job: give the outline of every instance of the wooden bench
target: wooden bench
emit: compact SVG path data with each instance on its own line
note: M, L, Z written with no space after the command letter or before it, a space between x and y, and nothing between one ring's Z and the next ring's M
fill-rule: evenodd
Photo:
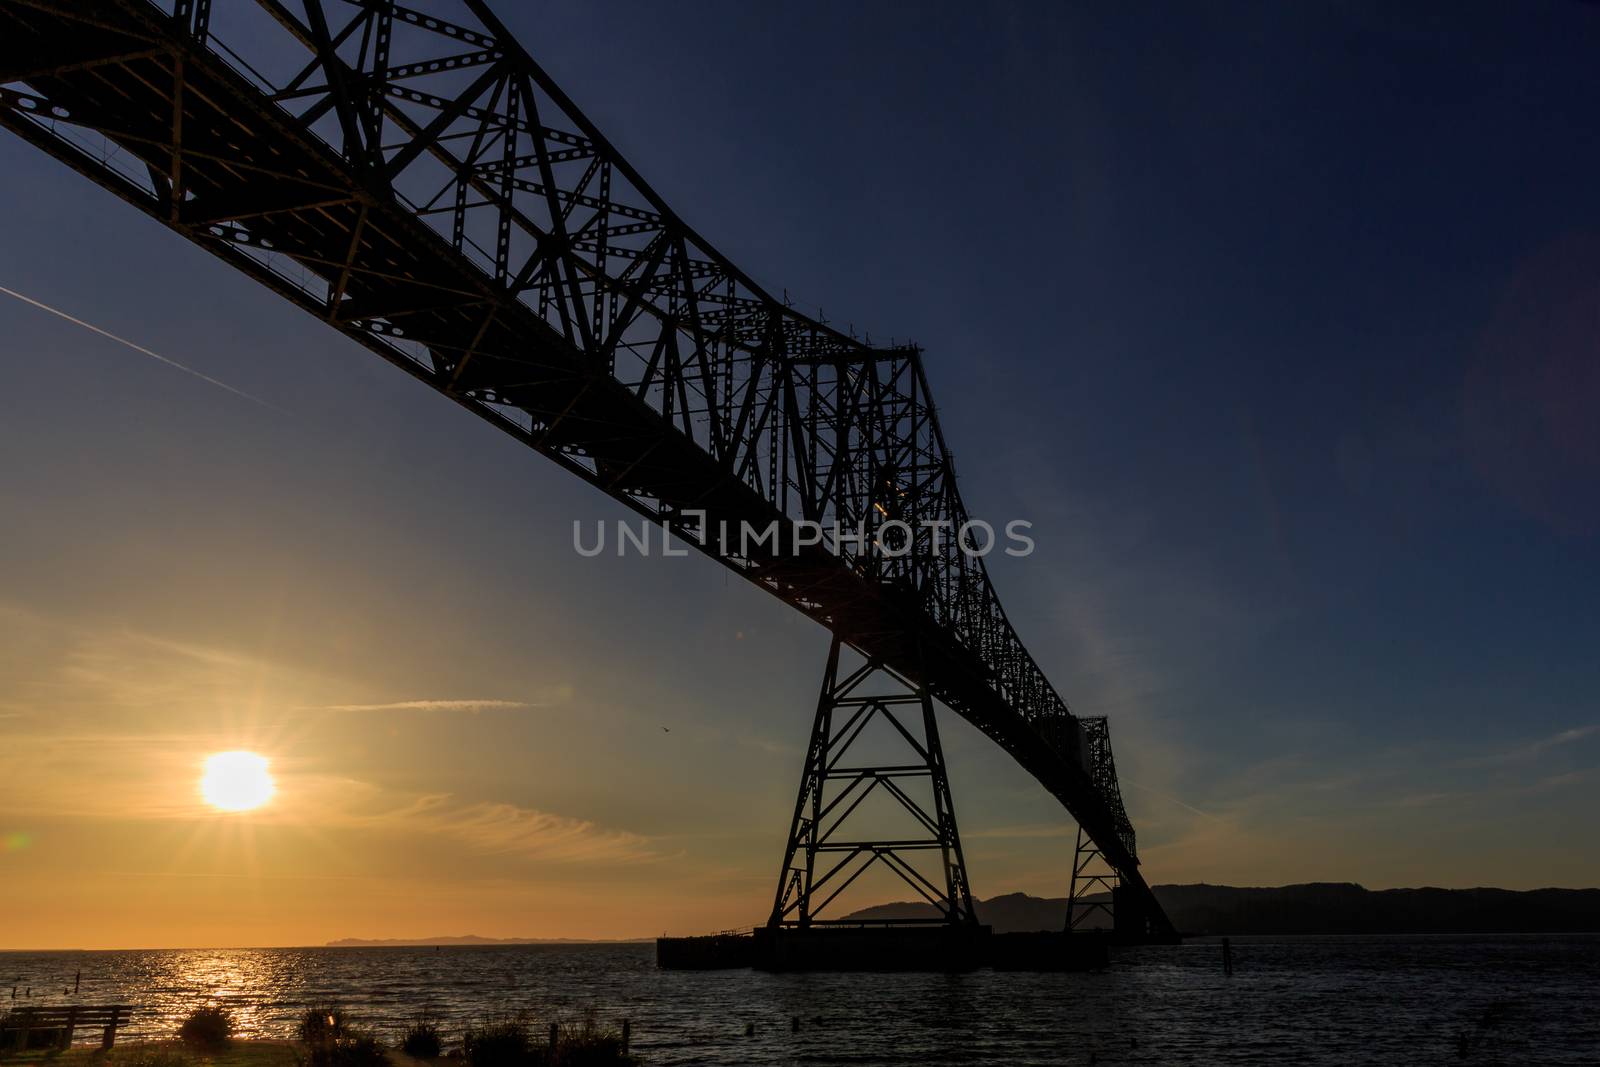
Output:
M102 1030L101 1049L111 1049L117 1029L130 1020L133 1009L126 1005L97 1006L67 1005L63 1006L13 1008L0 1019L0 1049L20 1051L41 1047L67 1049L71 1044L74 1031L81 1028ZM50 1035L48 1044L40 1044L42 1035Z

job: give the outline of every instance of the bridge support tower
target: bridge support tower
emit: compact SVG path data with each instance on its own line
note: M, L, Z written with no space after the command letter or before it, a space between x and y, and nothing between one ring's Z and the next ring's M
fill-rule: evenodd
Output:
M894 873L938 912L938 917L881 925L969 927L977 926L931 695L925 685L907 679L872 658L850 671L841 671L842 642L835 636L831 644L768 929L775 932L835 925L838 921L819 917L832 901L870 869L880 865ZM899 811L895 824L913 827L903 835L884 836L882 831L850 833L851 826L866 825L861 806L876 793L888 796ZM848 760L853 750L867 748L863 736L897 738L907 755L890 764L879 754Z

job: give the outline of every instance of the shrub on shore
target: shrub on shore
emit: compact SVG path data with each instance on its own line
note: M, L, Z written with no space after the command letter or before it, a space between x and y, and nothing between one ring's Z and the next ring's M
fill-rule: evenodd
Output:
M466 1031L463 1037L463 1055L472 1067L528 1067L533 1060L533 1047L529 1027L525 1021L515 1018L503 1018L487 1021Z
M334 1005L322 1004L307 1008L303 1013L297 1027L297 1035L300 1040L310 1045L321 1044L344 1035L350 1022L347 1012L343 1009Z
M430 1019L420 1018L411 1023L402 1035L399 1047L402 1052L411 1057L422 1059L433 1059L441 1056L443 1049L441 1034L438 1025Z
M621 1031L600 1025L592 1013L586 1015L582 1023L561 1028L554 1056L548 1061L551 1067L633 1067L643 1062L626 1051Z
M374 1035L355 1029L347 1012L342 1008L327 1003L310 1007L303 1012L297 1028L297 1036L308 1047L305 1055L300 1059L301 1067L388 1067L388 1058L382 1044Z
M196 1009L183 1021L178 1030L178 1038L187 1044L208 1049L217 1049L225 1046L234 1031L235 1025L231 1014L224 1008L212 1005Z

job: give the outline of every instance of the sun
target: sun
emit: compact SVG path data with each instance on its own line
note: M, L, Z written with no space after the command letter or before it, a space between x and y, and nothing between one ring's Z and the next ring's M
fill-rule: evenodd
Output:
M246 751L229 751L214 754L206 758L199 788L202 797L209 804L222 811L237 812L259 808L271 800L277 790L274 778L268 771L269 761L257 753Z

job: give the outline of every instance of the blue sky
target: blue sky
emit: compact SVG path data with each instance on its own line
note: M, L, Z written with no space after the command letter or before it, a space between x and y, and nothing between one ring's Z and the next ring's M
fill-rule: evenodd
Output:
M967 503L978 515L1032 520L1039 552L991 567L1016 628L1075 710L1107 715L1151 882L1547 885L1600 882L1590 837L1600 796L1600 420L1600 143L1592 136L1600 10L1554 2L1519 5L1276 5L932 7L707 5L692 19L664 4L499 5L517 36L686 220L760 281L837 322L922 344ZM702 559L577 559L571 521L623 516L614 505L10 136L0 140L0 281L259 396L287 414L251 405L10 299L0 302L8 381L0 405L0 618L14 652L0 658L0 723L14 766L97 745L277 741L287 771L404 796L548 814L635 854L525 859L490 848L441 894L444 925L490 934L679 932L753 919L767 908L826 636ZM1045 794L972 729L946 716L947 744L975 891L1064 893L1071 825ZM33 841L27 874L42 900L69 869L70 844L126 813L18 787L0 806ZM438 933L398 902L361 930L354 914L326 936ZM527 706L342 713L338 706L484 698ZM261 938L321 936L311 917L280 926L263 903Z

